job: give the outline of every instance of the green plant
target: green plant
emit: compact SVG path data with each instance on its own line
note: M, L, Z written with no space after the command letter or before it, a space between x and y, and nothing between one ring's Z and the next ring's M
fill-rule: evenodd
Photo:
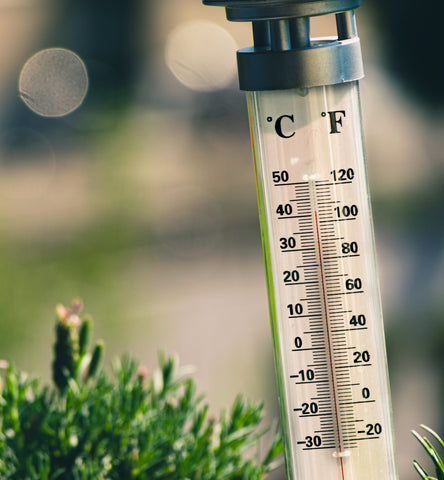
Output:
M219 418L209 418L207 405L197 393L194 380L187 376L189 370L178 365L177 359L159 355L159 366L149 378L146 369L127 356L114 362L113 375L106 374L100 367L104 343L98 342L90 354L89 349L92 321L88 318L80 319L81 303L77 300L70 309L57 306L56 338L54 349L53 376L54 386L40 386L39 380L31 378L5 362L0 362L3 373L0 377L0 479L53 480L119 479L206 480L261 479L280 462L277 458L282 453L282 444L277 432L271 437L265 456L260 460L257 449L267 430L259 428L264 406L251 404L237 396L230 412L222 412Z
M420 443L427 453L431 459L433 463L437 477L433 477L427 473L423 467L415 460L414 460L413 464L416 470L423 480L444 480L444 464L436 449L427 437L423 437L415 431L411 432ZM421 427L429 433L439 444L441 448L444 448L444 443L440 436L435 432L427 426L421 425Z

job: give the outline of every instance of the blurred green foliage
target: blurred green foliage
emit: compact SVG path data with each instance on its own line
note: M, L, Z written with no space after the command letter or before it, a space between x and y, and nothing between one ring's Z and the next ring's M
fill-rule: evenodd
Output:
M159 356L159 367L149 379L146 369L127 356L115 361L113 378L99 369L104 345L98 341L91 355L89 348L91 322L89 318L79 319L81 305L77 300L69 310L62 306L57 307L56 338L54 348L53 377L56 387L40 386L39 382L5 363L0 366L6 369L0 385L0 479L29 480L130 479L211 480L260 479L277 465L276 460L282 451L281 437L277 433L272 437L263 459L259 458L258 445L268 429L259 428L264 406L251 404L237 396L230 412L222 412L219 418L208 418L208 406L196 392L196 385L192 378L186 377L187 369L180 368L176 359Z

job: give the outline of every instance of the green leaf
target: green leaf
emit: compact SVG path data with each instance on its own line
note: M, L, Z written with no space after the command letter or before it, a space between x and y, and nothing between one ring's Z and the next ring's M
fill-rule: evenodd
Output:
M272 441L262 463L264 467L268 468L268 466L272 465L277 458L282 455L283 451L283 445L280 430L277 425L275 428L275 433L273 436ZM284 462L282 458L278 466Z
M438 434L433 430L425 425L422 424L419 426L431 434L440 444L443 449L444 447L444 442Z
M416 460L414 460L413 463L414 467L420 476L425 480L429 480L430 478L423 468L420 466Z
M412 433L422 446L425 450L431 459L434 464L438 480L444 480L444 464L437 451L430 441L425 437L421 437L416 431L412 431ZM434 477L429 476L425 471L418 463L417 461L414 461L413 464L416 470L422 478L434 479ZM432 434L433 437L443 446L441 438L431 429L427 427L422 426L425 430Z

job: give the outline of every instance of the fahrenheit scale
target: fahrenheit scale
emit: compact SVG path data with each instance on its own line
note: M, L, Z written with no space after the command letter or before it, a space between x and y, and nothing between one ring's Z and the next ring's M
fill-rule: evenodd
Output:
M226 6L229 20L252 20L255 46L238 52L240 87L247 91L263 246L265 261L287 478L295 480L397 480L384 336L362 134L358 80L363 75L359 44L352 9L359 5L359 0L301 1L295 0L203 0L206 4ZM311 39L309 30L310 16L336 13L338 38Z

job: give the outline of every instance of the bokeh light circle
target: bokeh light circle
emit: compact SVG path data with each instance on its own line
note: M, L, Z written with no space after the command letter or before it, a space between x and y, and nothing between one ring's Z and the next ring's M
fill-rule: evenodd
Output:
M235 40L226 30L214 23L206 21L191 21L181 25L171 32L166 43L165 54L166 63L176 78L184 85L193 90L200 91L206 91L219 90L227 87L234 80L236 73L236 55L237 45Z
M81 58L72 51L61 48L50 48L38 52L26 61L21 71L19 79L19 92L23 101L31 110L40 115L50 117L55 117L67 115L79 107L85 98L88 88L88 77L85 65Z

